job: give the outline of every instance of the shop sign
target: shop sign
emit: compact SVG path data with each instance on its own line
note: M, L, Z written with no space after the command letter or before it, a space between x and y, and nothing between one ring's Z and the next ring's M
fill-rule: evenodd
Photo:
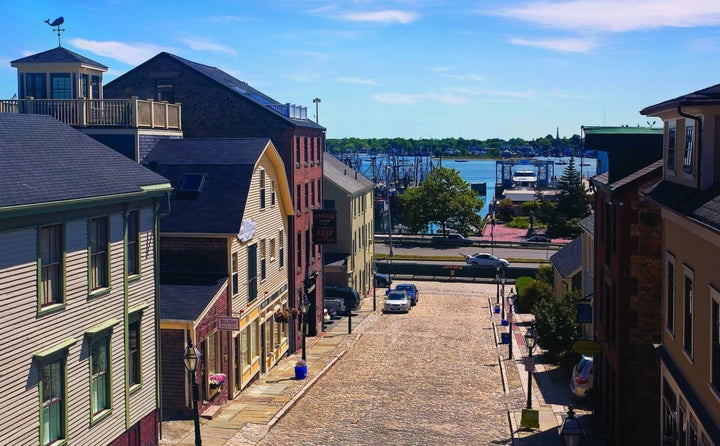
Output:
M218 316L217 321L217 330L239 331L240 327L240 319L236 317L222 316Z
M591 356L601 351L601 346L598 342L590 340L579 340L574 343L572 347L573 351L586 356Z

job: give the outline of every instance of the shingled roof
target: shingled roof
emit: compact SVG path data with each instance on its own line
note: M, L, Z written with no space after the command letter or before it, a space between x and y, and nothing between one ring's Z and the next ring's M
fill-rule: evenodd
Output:
M161 140L145 158L142 163L169 179L174 188L171 198L170 215L160 219L160 231L164 233L190 233L235 234L239 231L255 166L271 141L265 138L235 138L233 139L173 139ZM202 188L196 197L184 198L180 192L180 188L186 173L198 173L204 175Z
M261 106L263 110L297 126L313 128L324 130L325 128L313 121L308 119L299 119L287 116L274 109L273 106L285 106L286 104L278 101L252 87L248 84L215 67L195 62L167 52L161 52L149 60L109 83L108 87L128 74L157 59L165 57L170 58L223 87L233 94L251 101Z
M582 237L577 237L567 244L550 257L550 261L563 279L568 279L582 267Z
M202 313L224 284L227 279L223 279L216 282L218 284L205 286L201 285L172 285L160 284L160 319L166 320L183 321L195 321Z
M704 191L700 192L694 188L688 187L669 181L663 181L645 191L645 194L652 200L662 206L672 210L716 232L720 233L720 185L716 185Z
M107 71L108 67L79 54L62 47L57 47L50 50L35 54L19 59L11 61L11 66L15 67L26 64L51 64L72 63L76 63Z
M60 204L73 200L80 200L101 197L111 199L128 195L163 194L170 188L167 180L97 141L49 116L22 114L0 114L0 196L0 211L11 212L21 207L26 210L30 206L56 202Z
M373 182L361 174L357 173L351 168L335 157L325 152L323 160L323 176L343 190L353 194L361 192L368 189L372 189L374 186Z

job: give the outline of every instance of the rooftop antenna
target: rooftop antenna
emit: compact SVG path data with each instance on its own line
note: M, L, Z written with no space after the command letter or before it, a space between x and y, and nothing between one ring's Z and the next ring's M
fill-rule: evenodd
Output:
M61 47L61 32L63 32L66 30L60 28L60 25L64 23L64 19L62 16L57 18L54 21L50 22L50 19L43 21L53 28L53 31L56 31L58 36L58 46Z

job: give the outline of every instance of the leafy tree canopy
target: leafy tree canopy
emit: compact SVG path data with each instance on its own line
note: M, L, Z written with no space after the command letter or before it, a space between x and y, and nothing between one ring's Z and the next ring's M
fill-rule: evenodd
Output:
M570 151L580 151L583 147L582 141L579 135L574 135L569 138L564 137L559 139L550 134L533 140L525 140L521 138L512 138L508 140L497 138L491 138L484 140L478 139L452 138L429 139L395 138L353 138L327 139L326 143L328 150L334 153L341 152L357 152L361 150L367 150L380 153L385 153L395 149L402 153L415 155L422 154L434 154L438 156L444 149L454 149L465 155L481 149L495 149L495 151L488 152L487 157L499 157L501 150L518 148L524 146L529 146L547 155Z
M456 169L441 167L432 170L420 185L406 190L400 197L402 211L401 216L402 220L412 233L418 233L431 224L435 224L441 227L443 234L451 229L466 235L482 227L482 219L479 213L484 206L484 202L462 177Z

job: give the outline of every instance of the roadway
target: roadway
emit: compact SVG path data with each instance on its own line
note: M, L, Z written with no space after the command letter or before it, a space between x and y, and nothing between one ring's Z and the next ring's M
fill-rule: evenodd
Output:
M396 243L393 239L393 256L426 257L456 257L465 254L473 254L479 252L485 252L513 261L528 263L538 263L534 261L546 261L560 248L556 245L549 245L545 247L522 247L518 245L502 244L498 244L494 247L484 244L465 247L439 247L433 246L427 243L416 243L410 242ZM382 243L378 241L375 245L375 254L388 255L391 246L387 243ZM443 262L446 263L453 263L464 264L464 261L456 262ZM400 261L400 259L395 259L395 261Z

